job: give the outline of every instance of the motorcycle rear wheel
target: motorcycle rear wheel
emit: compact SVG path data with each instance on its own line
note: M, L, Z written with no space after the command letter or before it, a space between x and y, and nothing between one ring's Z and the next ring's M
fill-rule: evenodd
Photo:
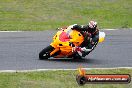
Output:
M42 50L39 54L39 59L41 60L48 59L50 56L50 51L51 53L54 49L54 47L53 47L50 45L48 46Z

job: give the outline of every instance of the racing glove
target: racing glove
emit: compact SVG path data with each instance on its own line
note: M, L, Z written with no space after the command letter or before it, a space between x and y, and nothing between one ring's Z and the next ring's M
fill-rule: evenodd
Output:
M87 52L91 51L91 49L86 49L84 46L83 48L79 47L73 47L72 51L75 52L79 52L77 51L84 52L82 51Z
M80 51L81 53L81 47L73 47L72 50L74 52Z
M93 49L86 49L84 46L83 48L79 47L74 47L72 52L77 52L79 56L81 56L85 57L87 55L84 55L92 50Z

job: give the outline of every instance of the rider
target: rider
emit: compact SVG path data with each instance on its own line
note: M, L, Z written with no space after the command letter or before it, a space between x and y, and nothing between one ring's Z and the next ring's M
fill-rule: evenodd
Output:
M82 55L81 56L85 57L86 55L90 53L90 50L91 52L94 47L95 43L98 43L99 35L99 29L97 27L97 22L93 21L90 21L89 24L83 26L83 25L74 24L71 28L72 30L76 30L80 32L84 37L84 41L81 45L80 47L74 47L74 49L73 49L75 52L80 51Z

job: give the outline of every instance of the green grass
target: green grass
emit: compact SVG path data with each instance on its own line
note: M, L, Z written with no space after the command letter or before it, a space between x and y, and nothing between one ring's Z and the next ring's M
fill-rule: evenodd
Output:
M84 86L80 86L77 84L76 79L75 80L77 73L78 75L78 71L43 71L41 72L25 72L9 73L0 73L0 88L132 88L132 82L128 84L85 84ZM99 70L88 70L87 73L90 74L128 74L132 75L132 69L117 69L111 70L113 69L109 70L101 70L97 69Z
M89 20L94 20L98 22L99 28L132 28L132 0L0 0L0 30L5 30L3 31L10 30L19 30L28 31L32 30L34 31L50 29L54 29L58 27L72 24L76 23L81 24L87 24Z

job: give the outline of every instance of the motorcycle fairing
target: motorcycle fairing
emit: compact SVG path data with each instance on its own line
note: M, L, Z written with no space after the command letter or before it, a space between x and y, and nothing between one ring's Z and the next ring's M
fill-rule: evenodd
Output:
M60 50L61 51L60 55L61 53L61 56L65 56L70 55L73 53L72 50L72 46L70 46L70 43L72 43L76 46L80 46L81 44L84 40L84 39L83 35L79 32L75 30L68 29L62 30L61 30L57 32L57 34L53 37L53 41L50 45L56 49L49 54L52 55L57 51ZM65 39L62 39L63 38Z

